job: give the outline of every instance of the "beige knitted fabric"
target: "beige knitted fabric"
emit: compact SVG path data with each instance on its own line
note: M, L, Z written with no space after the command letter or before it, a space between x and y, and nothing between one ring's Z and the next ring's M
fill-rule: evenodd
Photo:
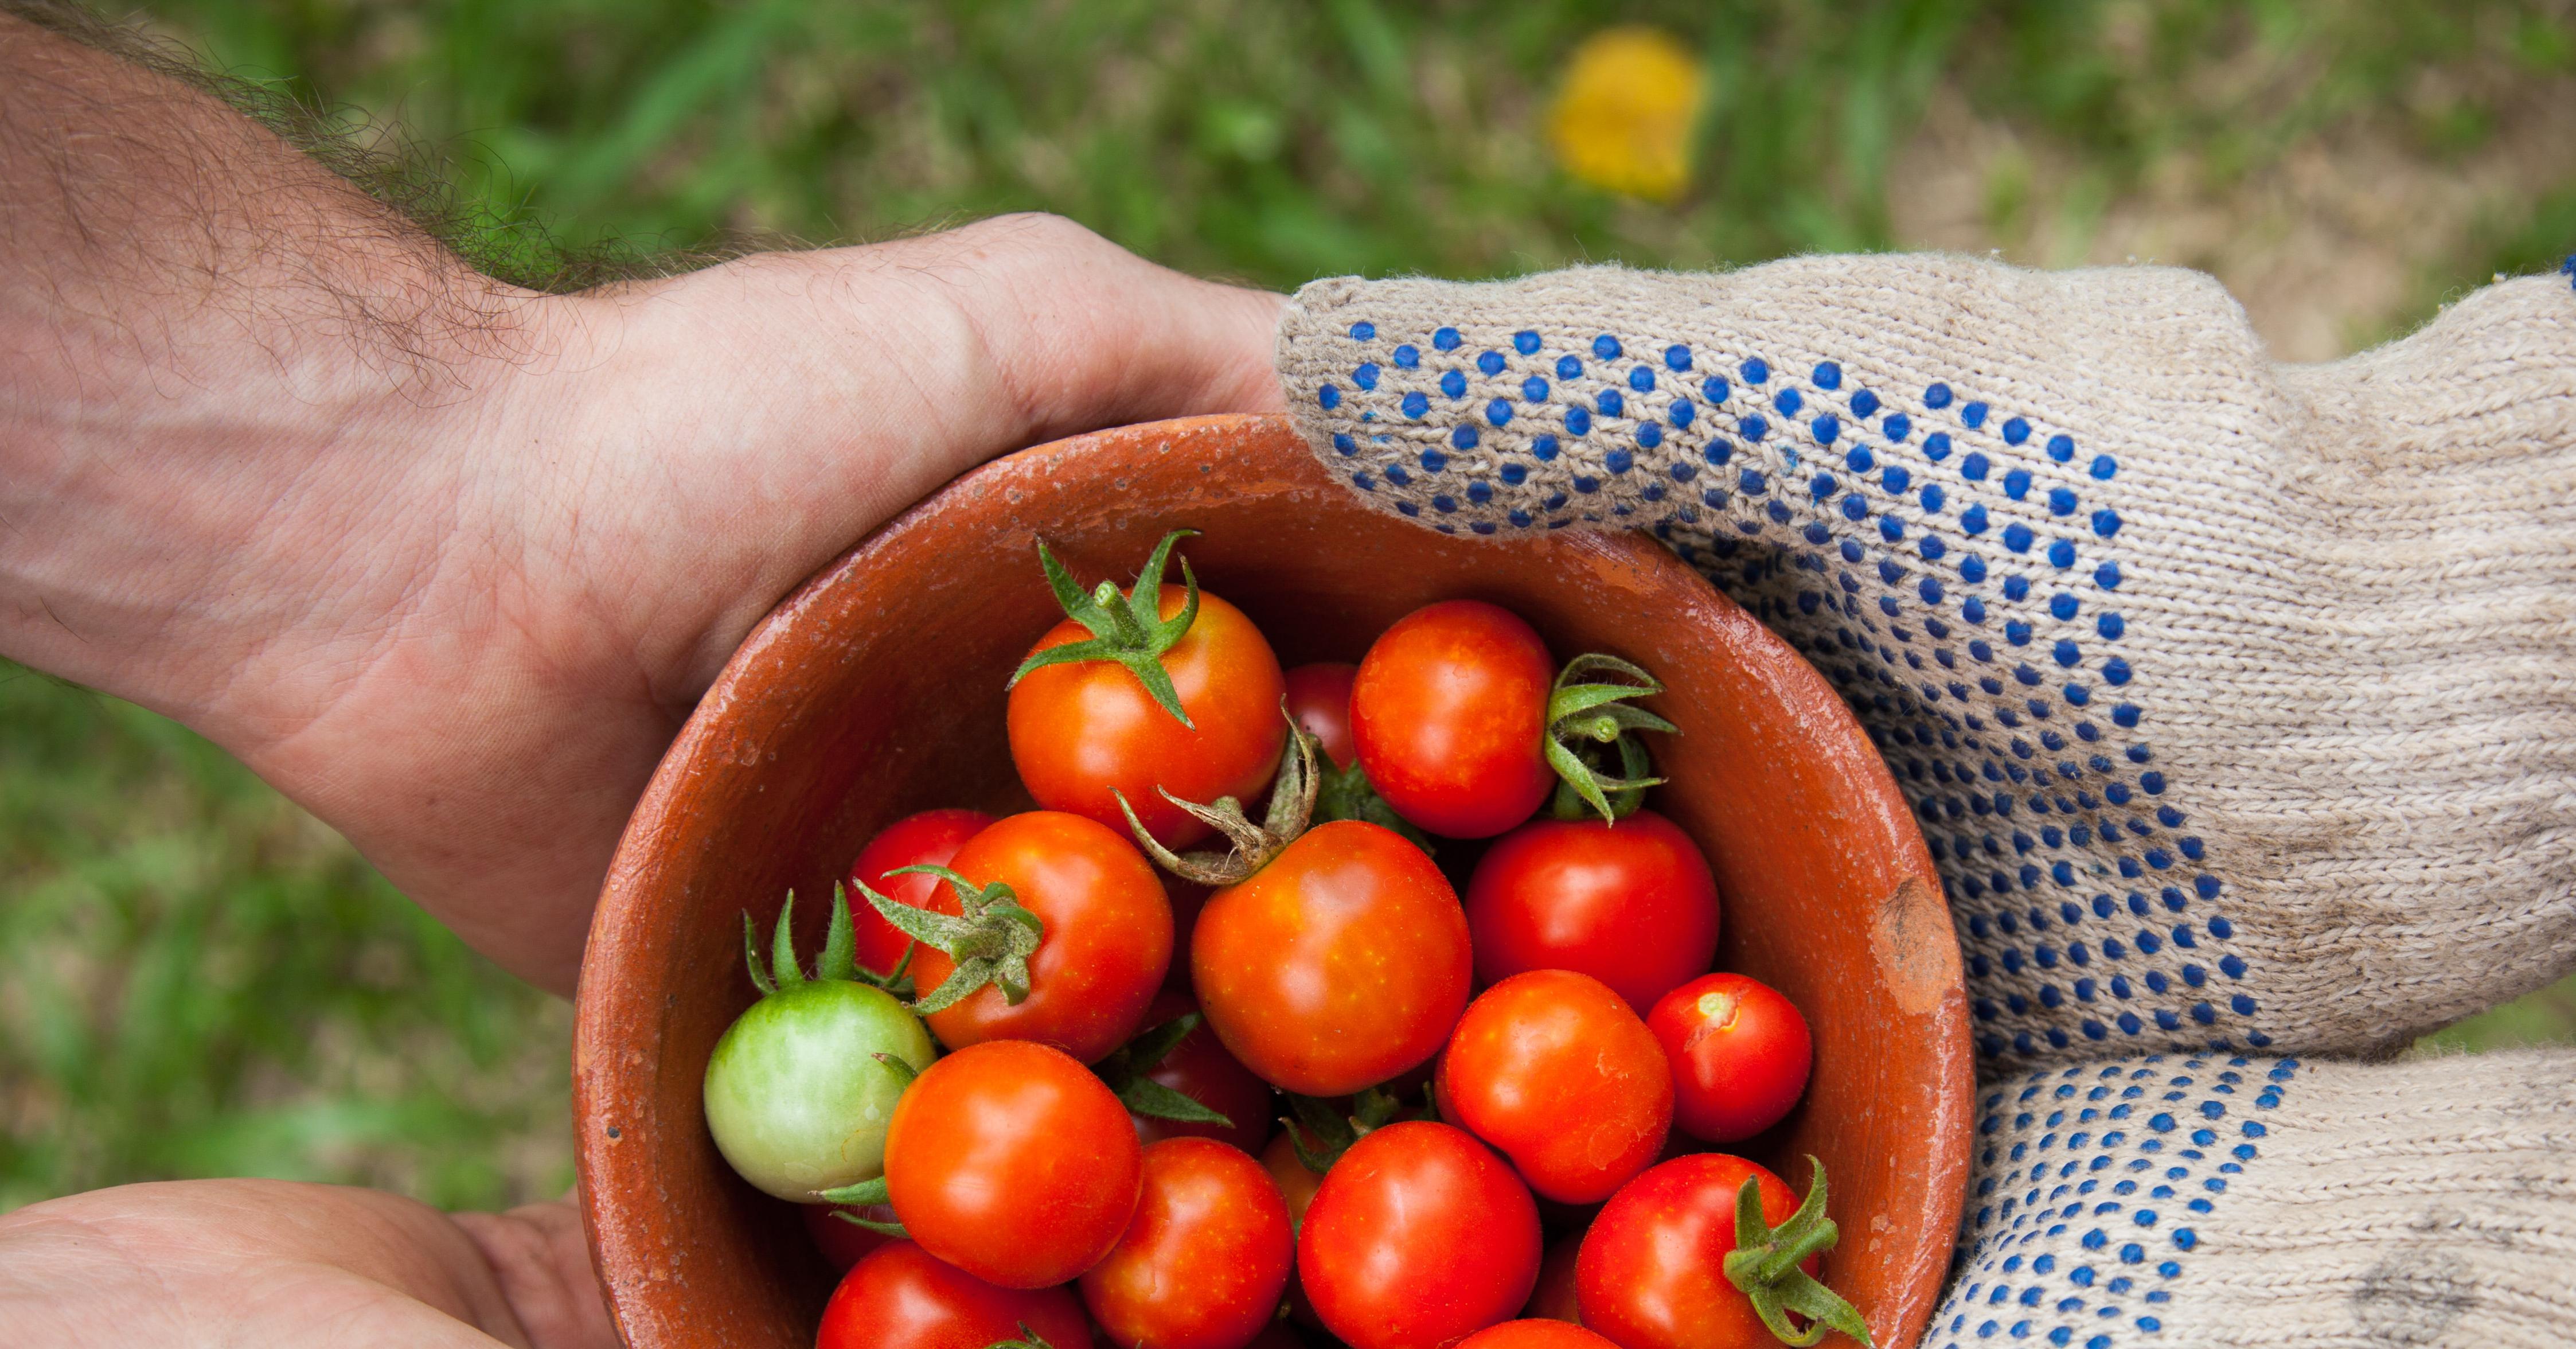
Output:
M2205 276L2139 268L2043 274L1936 256L1805 258L1719 276L1586 269L1488 285L1330 280L1303 289L1281 325L1278 362L1291 404L1317 456L1376 504L1446 531L1496 537L1569 526L1650 528L1796 644L1841 690L1890 761L1940 864L1965 955L1987 1086L1961 1263L1925 1343L1943 1349L2018 1342L2081 1347L2555 1345L2576 1321L2576 1056L2556 1053L2361 1066L2252 1055L2372 1052L2539 985L2576 962L2576 295L2558 278L2506 282L2471 296L2413 337L2339 364L2300 368L2270 364L2236 306Z
M1991 1087L1963 1266L1924 1343L1942 1348L2017 1341L2107 1349L2132 1345L2285 1349L2560 1346L2576 1321L2576 1054L2555 1050L2372 1065L2163 1056L2034 1072Z
M2563 278L2516 280L2473 294L2414 337L2334 365L2291 369L2268 362L2238 307L2205 276L2155 267L2036 273L1954 256L1803 258L1715 276L1584 269L1489 285L1332 279L1304 287L1282 324L1277 355L1293 408L1319 456L1381 506L1463 534L1625 525L1652 528L1793 641L1842 689L1888 757L1941 863L1970 966L1980 1048L2002 1061L2149 1049L2357 1051L2388 1045L2546 982L2576 953L2576 298Z

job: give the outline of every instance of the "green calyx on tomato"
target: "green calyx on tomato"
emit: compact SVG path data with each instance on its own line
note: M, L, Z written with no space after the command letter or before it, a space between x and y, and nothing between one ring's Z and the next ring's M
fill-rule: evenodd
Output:
M1422 849L1427 854L1438 855L1434 844L1421 830L1401 817L1370 783L1361 765L1355 760L1347 767L1339 767L1327 757L1318 760L1318 785L1313 815L1316 822L1358 820L1388 828Z
M1229 852L1197 851L1177 854L1157 841L1139 820L1123 792L1113 791L1140 847L1159 864L1187 880L1219 888L1236 885L1252 876L1303 834L1314 818L1321 776L1317 770L1316 739L1289 719L1289 731L1263 824L1253 825L1235 797L1222 797L1210 805L1185 800L1158 786L1157 790L1169 803L1217 831L1233 846Z
M890 1206L887 1180L881 1175L874 1179L827 1192L822 1195L823 1201L835 1205L870 1206ZM876 1220L862 1217L844 1208L835 1207L831 1213L832 1217L882 1235L898 1239L908 1239L910 1235L900 1222Z
M855 961L855 932L844 889L836 883L825 945L819 957L814 979L852 981L880 988L901 997L909 995L909 951L890 973L881 976L858 966ZM743 913L746 960L753 983L765 997L808 982L795 953L791 925L794 897L790 890L775 925L768 971L764 971L758 952L757 927L747 909Z
M1827 1216L1827 1181L1821 1162L1809 1156L1814 1179L1798 1210L1775 1230L1764 1221L1757 1178L1748 1175L1736 1197L1735 1248L1723 1258L1723 1273L1742 1291L1767 1328L1786 1345L1816 1345L1829 1327L1868 1347L1874 1344L1868 1325L1849 1302L1799 1267L1803 1262L1836 1246L1839 1236L1837 1225ZM1796 1328L1786 1315L1790 1310L1810 1319L1804 1330Z
M1640 808L1646 789L1665 780L1647 775L1652 769L1644 748L1626 734L1637 729L1679 734L1675 724L1631 705L1625 700L1663 693L1664 686L1642 667L1611 655L1592 653L1576 656L1558 673L1546 707L1543 754L1560 779L1549 810L1559 820L1578 820L1590 812L1612 822ZM1629 682L1576 682L1580 677L1602 673L1614 674ZM1603 772L1605 761L1616 752L1618 773Z
M1008 1003L1015 1006L1027 997L1031 978L1029 964L1044 934L1044 921L1020 903L1012 887L1003 881L980 887L946 867L921 865L896 869L888 874L926 873L949 883L959 896L961 915L954 916L905 905L854 880L862 895L887 922L915 941L944 953L954 962L954 971L935 988L913 1000L914 1014L925 1016L944 1010L989 984L999 987ZM846 923L845 913L835 921Z
M1158 705L1189 729L1196 729L1160 660L1190 629L1199 613L1199 591L1186 557L1180 561L1186 598L1180 611L1167 620L1159 617L1162 580L1170 552L1179 538L1196 536L1196 530L1179 529L1164 536L1151 553L1135 585L1123 596L1114 582L1105 581L1087 594L1039 539L1036 546L1046 578L1065 615L1094 634L1091 639L1052 647L1031 654L1011 676L1006 691L1037 668L1098 660L1114 661L1129 670Z
M1232 1129L1233 1120L1179 1091L1145 1076L1202 1023L1201 1014L1192 1012L1146 1030L1094 1066L1096 1073L1129 1110L1139 1115L1185 1123L1206 1123Z
M1325 1099L1283 1092L1296 1118L1282 1121L1300 1163L1320 1177L1362 1137L1389 1124L1412 1120L1433 1120L1435 1112L1427 1105L1408 1108L1396 1094L1374 1085L1354 1095L1348 1114L1336 1110ZM1307 1136L1311 1135L1319 1146L1308 1147Z
M1050 1342L1031 1328L1027 1321L1022 1321L1017 1324L1022 1338L1001 1340L989 1345L986 1349L1054 1349Z

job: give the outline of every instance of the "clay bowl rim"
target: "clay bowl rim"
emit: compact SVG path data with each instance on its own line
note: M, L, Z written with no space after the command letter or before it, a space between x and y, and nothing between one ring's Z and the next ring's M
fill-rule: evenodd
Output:
M1900 886L1883 904L1892 907L1913 886L1927 887L1938 931L1904 931L1907 943L1939 944L1947 965L1936 980L1943 1041L1922 1048L1940 1085L1921 1145L1927 1196L1924 1249L1902 1280L1889 1345L1909 1344L1924 1334L1944 1283L1949 1243L1966 1200L1975 1089L1963 977L1938 877L1908 802L1847 705L1810 663L1775 633L1743 616L1754 644L1774 648L1764 675L1789 685L1778 696L1821 722L1809 744L1833 751L1843 789L1858 794L1855 804L1885 820L1900 821L1886 865ZM815 612L856 575L859 555L940 510L947 495L1018 473L1094 442L1198 439L1256 447L1286 441L1293 464L1279 464L1279 472L1324 481L1323 471L1281 416L1229 416L1182 419L1095 432L1025 449L979 467L880 526L802 583L755 626L698 703L653 774L617 847L591 928L595 944L623 927L630 902L650 910L654 881L672 865L662 857L665 836L689 833L691 769L724 734L737 709L758 705L760 689L743 687L771 646L820 621ZM586 953L576 1004L574 1084L576 1152L587 1240L622 1341L627 1339L630 1318L655 1323L649 1289L673 1278L666 1270L632 1291L610 1276L600 1235L612 1201L593 1179L616 1168L609 1155L619 1135L592 1127L602 1097L611 1097L640 1052L619 1029L637 1016L625 980L593 976L618 961L595 949ZM1680 560L1640 534L1631 537L1694 582L1721 611L1744 612ZM1875 1237L1846 1227L1844 1245Z

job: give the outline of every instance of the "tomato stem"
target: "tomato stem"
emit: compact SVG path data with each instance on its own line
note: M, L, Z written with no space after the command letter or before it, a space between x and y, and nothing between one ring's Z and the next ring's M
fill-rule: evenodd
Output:
M1662 693L1665 687L1641 666L1600 652L1573 657L1558 674L1545 712L1544 756L1561 780L1549 811L1558 820L1577 820L1590 813L1612 822L1641 808L1646 789L1665 780L1648 775L1652 767L1645 750L1626 733L1640 729L1679 734L1676 725L1625 700ZM1596 673L1613 674L1628 682L1573 682ZM1618 774L1603 772L1603 760L1614 751L1618 760Z
M861 894L887 922L915 941L949 955L955 968L936 988L915 998L910 1007L916 1014L926 1016L948 1008L989 984L999 988L1010 1005L1016 1006L1027 997L1031 977L1028 963L1043 939L1044 925L1039 917L1019 903L1012 888L1002 881L981 887L944 866L919 865L893 869L888 875L923 873L945 881L959 894L961 915L953 916L900 903L853 879Z
M1192 627L1200 606L1200 593L1186 557L1181 562L1185 593L1183 608L1168 621L1160 617L1160 591L1168 557L1178 539L1197 536L1195 530L1181 529L1170 532L1156 545L1138 579L1123 599L1114 583L1105 581L1087 594L1039 538L1036 546L1045 576L1065 615L1093 634L1088 640L1066 643L1032 653L1009 678L1006 690L1038 668L1097 660L1114 661L1129 670L1158 705L1188 728L1196 730L1160 660Z
M1379 1086L1368 1087L1354 1096L1348 1113L1337 1111L1324 1099L1283 1092L1296 1118L1293 1123L1283 1118L1300 1163L1319 1176L1325 1173L1357 1140L1390 1123L1434 1117L1427 1104L1419 1109L1406 1109L1401 1098ZM1305 1139L1311 1133L1319 1146L1310 1149Z
M865 983L903 996L910 986L907 973L911 957L910 947L891 975L878 976L855 965L855 934L845 891L836 884L826 940L813 979L817 981L839 980ZM774 928L768 967L765 971L758 950L757 927L747 909L743 912L745 956L753 984L765 996L809 982L795 955L792 925L794 894L789 891Z
M1385 827L1412 842L1427 855L1438 856L1430 837L1399 815L1374 788L1356 759L1348 768L1337 767L1328 756L1319 760L1315 818L1320 821L1359 820Z
M1022 1338L1018 1340L1009 1340L997 1341L986 1349L1054 1349L1049 1342L1035 1332L1026 1321L1017 1323Z
M1111 789L1140 846L1157 863L1188 880L1220 888L1237 884L1253 875L1305 832L1314 817L1320 778L1316 765L1318 741L1288 716L1289 731L1263 825L1252 824L1235 798L1223 796L1210 806L1189 801L1157 786L1165 800L1219 832L1233 845L1229 852L1176 853L1156 840L1142 824L1121 790Z
M1786 1345L1814 1346L1830 1327L1866 1346L1874 1345L1868 1325L1849 1302L1799 1267L1807 1260L1833 1248L1840 1238L1837 1226L1827 1215L1827 1181L1822 1162L1810 1155L1812 1185L1797 1211L1775 1230L1763 1218L1757 1177L1748 1176L1737 1194L1735 1248L1723 1258L1723 1273L1743 1292L1768 1329ZM1803 1330L1790 1322L1790 1311L1809 1319Z

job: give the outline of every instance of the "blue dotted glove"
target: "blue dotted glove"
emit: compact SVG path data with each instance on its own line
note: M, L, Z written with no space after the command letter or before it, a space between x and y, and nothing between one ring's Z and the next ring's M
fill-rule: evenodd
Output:
M1280 374L1314 452L1371 502L1440 530L1498 538L1565 527L1649 528L1802 650L1849 700L1908 794L1942 874L1965 955L1988 1108L1964 1267L1932 1341L2035 1337L2048 1344L2239 1343L2369 1324L2433 1258L2373 1276L2383 1240L2433 1250L2454 1197L2478 1193L2444 1127L2511 1136L2569 1099L2570 1068L2558 1057L2367 1069L2252 1056L2371 1054L2559 976L2576 942L2576 691L2576 297L2554 278L2498 284L2407 341L2327 367L2274 366L2224 292L2195 274L2139 268L2043 274L1939 256L1800 259L1721 276L1587 269L1489 285L1324 280L1300 292L1279 335ZM2404 1113L2431 1079L2486 1082L2506 1066L2545 1086L2530 1117L2453 1119L2407 1139L2407 1163L2320 1180L2323 1159L2279 1160L2277 1115L2298 1139L2339 1137L2378 1108ZM2337 1218L2279 1187L2292 1181L2377 1196ZM2281 1206L2372 1240L2282 1236ZM2490 1344L2527 1322L2463 1311L2450 1324ZM2297 1297L2264 1292L2301 1261L2327 1272ZM2576 1237L2564 1186L2541 1207L2550 1233ZM2482 1289L2505 1277L2474 1263L2451 1284ZM2563 1136L2538 1150L2562 1178L2572 1169ZM2561 1288L2540 1293L2551 1316L2576 1310ZM2229 1253L2272 1252L2259 1273Z

